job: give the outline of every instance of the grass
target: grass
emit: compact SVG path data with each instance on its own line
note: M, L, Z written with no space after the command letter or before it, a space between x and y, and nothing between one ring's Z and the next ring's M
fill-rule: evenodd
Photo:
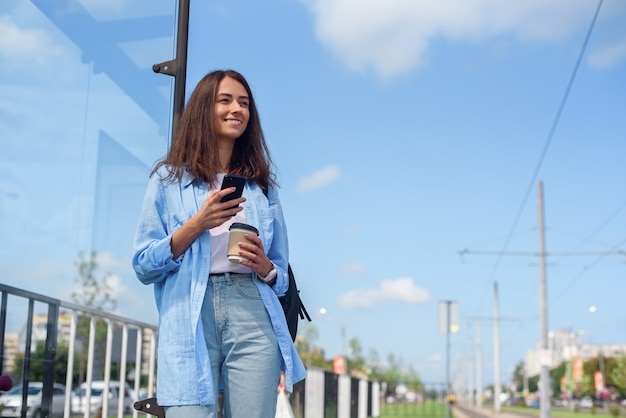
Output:
M594 413L592 410L586 409L575 411L560 408L558 409L552 408L550 412L552 417L565 418L596 418L600 415L602 418L611 417L608 407L596 408ZM517 412L522 412L539 416L539 409L533 408L509 406L504 406L502 410L509 410ZM620 416L624 416L625 414L623 407Z
M381 404L380 418L446 418L446 408L444 403L431 401L421 403L409 403ZM580 410L577 412L561 409L551 409L551 417L560 418L612 418L607 407L604 408L597 408L594 413L590 410ZM520 412L538 416L540 414L539 409L533 408L509 406L503 406L501 410L506 411ZM624 408L623 407L619 417L626 416ZM490 406L485 406L484 409L489 410Z
M409 418L413 417L426 418L445 418L446 414L446 406L443 402L425 401L427 402L413 403L405 403L381 404L381 411L380 418Z

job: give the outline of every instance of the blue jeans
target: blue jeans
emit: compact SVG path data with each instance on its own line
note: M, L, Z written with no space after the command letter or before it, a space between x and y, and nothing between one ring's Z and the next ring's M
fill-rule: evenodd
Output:
M277 388L280 380L281 358L275 334L262 300L250 274L239 274L228 273L210 276L201 312L202 325L210 357L215 389L223 390L224 403L223 418L265 418L274 417L277 399ZM182 406L166 408L166 418L217 418L217 405L209 406Z

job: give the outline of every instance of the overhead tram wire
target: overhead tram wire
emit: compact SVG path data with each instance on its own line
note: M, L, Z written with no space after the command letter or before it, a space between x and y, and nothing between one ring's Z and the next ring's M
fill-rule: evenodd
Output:
M573 249L568 251L552 252L546 252L546 256L556 257L579 256L599 256L589 264L583 267L581 271L575 276L570 281L557 295L557 296L550 301L551 306L566 293L567 293L578 280L593 267L598 264L608 256L613 255L622 255L626 256L626 251L620 249L626 243L626 239L609 249L602 251L577 251L577 248L580 248L592 240L596 236L619 214L626 208L626 199L617 206L616 210L613 210L607 218L601 222L599 226L590 234L583 238L579 244ZM538 252L520 251L515 252L508 251L506 256L537 256ZM477 251L463 250L463 253L478 254L496 254L496 251Z
M574 277L570 281L551 301L550 303L553 304L563 296L583 275L593 267L599 263L605 258L609 255L614 254L621 254L626 255L626 252L617 250L626 244L626 238L613 247L615 249L611 252L606 252L586 266Z
M502 258L505 254L511 239L520 219L529 198L550 145L571 91L574 82L591 36L601 8L603 0L599 0L596 10L580 51L573 70L558 108L538 161L533 172L522 201L514 219L513 224L509 232L502 248L498 253L488 282L487 282L479 303L479 307L482 305L487 293L495 281L494 276Z
M583 267L579 273L571 279L569 283L558 293L556 297L552 299L551 304L552 304L562 297L589 269L596 265L605 258L610 255L626 255L626 252L620 248L626 243L626 238L614 246L610 250L597 252L598 258L593 261L589 264ZM626 206L626 199L594 230L594 231L582 240L577 247L579 248L589 242L605 228ZM560 255L566 255L577 254L575 255L586 254L580 252L573 251Z
M618 207L618 208L611 213L590 235L583 239L581 243L579 243L578 248L582 247L584 245L589 242L605 228L626 206L626 199Z
M555 252L547 252L546 255L563 257L570 256L586 256L597 255L598 257L589 264L583 267L581 271L569 281L569 282L556 296L552 298L549 304L552 306L566 294L583 275L598 264L608 256L613 255L622 255L626 256L626 251L620 249L626 242L626 238L606 251L592 251L582 252L575 249L567 251ZM602 221L598 227L590 234L582 239L580 243L575 248L580 248L584 245L589 242L607 226L626 206L626 200L624 200L606 219ZM538 253L524 252L521 251L517 252L507 252L507 256L516 255L522 256L535 255ZM490 254L486 251L482 252L471 251L471 253L480 254ZM514 337L520 334L516 331Z

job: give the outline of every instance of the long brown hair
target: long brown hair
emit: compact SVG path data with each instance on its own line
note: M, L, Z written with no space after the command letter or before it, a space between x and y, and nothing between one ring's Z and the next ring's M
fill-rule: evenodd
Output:
M152 173L153 174L162 166L168 166L169 172L167 178L175 178L179 180L185 170L199 180L210 183L214 181L220 169L216 129L214 125L214 107L219 84L225 77L230 77L243 84L249 98L249 122L244 132L235 142L229 169L231 174L241 175L256 183L266 191L270 185L276 185L275 176L272 170L273 164L262 130L260 120L251 89L244 76L234 70L217 70L207 74L199 81L188 101L179 119L178 127L167 155L164 159L157 163Z

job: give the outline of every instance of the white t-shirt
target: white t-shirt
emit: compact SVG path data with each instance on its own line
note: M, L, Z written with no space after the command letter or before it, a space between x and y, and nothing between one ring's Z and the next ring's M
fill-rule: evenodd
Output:
M221 225L209 230L210 236L210 249L211 253L210 264L210 274L230 272L235 273L251 273L252 269L236 262L230 262L227 257L227 249L228 245L229 229L232 224L237 222L242 223L247 223L243 209ZM214 184L210 185L208 192L221 188L221 184L226 173L218 173Z

